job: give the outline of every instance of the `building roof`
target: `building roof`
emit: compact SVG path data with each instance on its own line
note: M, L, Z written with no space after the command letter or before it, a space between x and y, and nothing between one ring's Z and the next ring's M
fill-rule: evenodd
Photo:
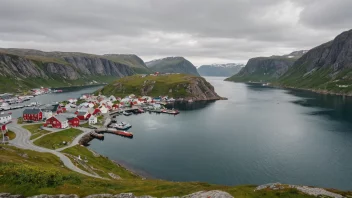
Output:
M47 105L43 108L41 109L44 111L56 111L59 105L57 104L53 105Z
M87 113L88 112L82 111L78 111L77 115L86 115Z
M35 109L25 109L23 112L23 114L37 114L42 111L40 110L42 109L33 108Z
M59 121L62 122L68 121L66 120L68 119L64 116L58 115L54 117Z
M68 119L71 119L77 117L77 115L76 114L68 113L61 113L60 116L65 117Z
M1 112L0 117L6 117L12 115L8 113L2 113Z

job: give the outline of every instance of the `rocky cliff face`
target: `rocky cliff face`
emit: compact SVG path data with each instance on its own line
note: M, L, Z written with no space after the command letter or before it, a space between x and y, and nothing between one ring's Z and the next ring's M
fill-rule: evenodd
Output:
M189 61L182 57L169 57L165 58L151 61L150 62L146 62L146 65L152 70L157 72L166 73L179 73L188 74L196 76L200 76L198 72L196 67Z
M61 86L73 85L77 82L81 83L99 79L103 82L115 77L117 78L135 74L135 71L127 64L105 58L102 56L79 53L55 52L44 52L35 50L15 49L0 49L0 74L3 78L2 81L9 79L8 81L16 80L16 82L11 89L24 88L34 88L31 86L50 86L53 84ZM2 88L0 85L0 91L12 91ZM39 81L47 83L44 85L39 83ZM30 78L36 78L34 81ZM25 82L27 81L32 81L29 83ZM108 78L104 78L105 75Z
M199 74L202 76L214 76L225 77L229 77L238 73L244 66L243 64L229 63L227 64L221 64L203 65L201 66L197 69Z
M302 56L305 52L304 50L300 51L293 52L287 55L282 56L260 57L250 59L244 68L237 74L227 79L228 81L245 82L251 81L254 82L268 82L275 81L284 74L285 74L298 58Z
M290 70L281 78L279 82L284 85L287 86L325 91L337 93L347 93L352 94L352 87L350 86L352 82L352 29L337 36L334 40L321 45L310 50L297 60Z

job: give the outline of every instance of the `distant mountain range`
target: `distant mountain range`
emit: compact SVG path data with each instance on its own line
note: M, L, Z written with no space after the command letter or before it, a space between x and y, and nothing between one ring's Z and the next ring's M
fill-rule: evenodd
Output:
M232 81L239 82L246 82L250 81L257 82L269 82L274 81L281 77L294 63L300 57L308 51L302 50L300 51L296 51L286 55L280 56L261 57L251 58L246 65L240 72L234 75L226 80Z
M226 63L228 64L219 64L203 65L201 66L197 69L199 74L202 76L215 76L228 77L238 73L244 66L244 64L230 63Z
M200 76L198 72L196 67L189 61L183 57L166 57L166 58L154 60L152 61L146 62L147 67L151 69L152 71L164 73L177 73L190 74L196 76Z

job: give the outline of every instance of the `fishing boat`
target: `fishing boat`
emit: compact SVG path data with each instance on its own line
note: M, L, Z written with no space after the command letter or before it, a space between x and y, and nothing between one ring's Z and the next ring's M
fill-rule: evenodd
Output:
M132 115L132 113L131 112L127 112L125 111L124 110L123 115L128 116Z
M125 131L119 131L115 132L115 134L126 137L131 138L133 138L133 133Z
M128 123L122 122L118 123L117 123L110 125L110 127L121 130L127 130L132 127L132 125Z

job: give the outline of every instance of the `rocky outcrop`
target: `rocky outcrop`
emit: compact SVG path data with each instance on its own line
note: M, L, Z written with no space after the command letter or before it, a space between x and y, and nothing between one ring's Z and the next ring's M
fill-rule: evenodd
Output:
M225 98L220 97L215 91L213 86L203 78L190 78L189 81L190 82L187 86L186 89L186 93L187 91L188 95L185 99L189 100L190 99L197 101L212 100L216 100L223 99Z
M199 74L202 76L214 76L225 77L229 77L238 73L244 66L243 64L229 63L227 64L221 64L203 65L201 66L197 69Z
M146 65L152 70L156 72L165 73L177 73L188 74L196 76L200 76L198 72L196 67L189 61L183 57L169 57L165 58L151 61L150 62L146 62Z
M222 191L215 190L211 191L202 191L187 195L179 197L180 196L175 196L172 198L234 198L229 193ZM132 193L122 193L114 195L110 194L98 194L90 195L83 198L152 198L154 197L148 195L140 196L136 196ZM69 195L48 195L42 194L44 195L40 195L29 197L30 198L79 198L79 196L73 194ZM12 195L8 193L0 193L0 198L24 198L24 196L18 195Z

